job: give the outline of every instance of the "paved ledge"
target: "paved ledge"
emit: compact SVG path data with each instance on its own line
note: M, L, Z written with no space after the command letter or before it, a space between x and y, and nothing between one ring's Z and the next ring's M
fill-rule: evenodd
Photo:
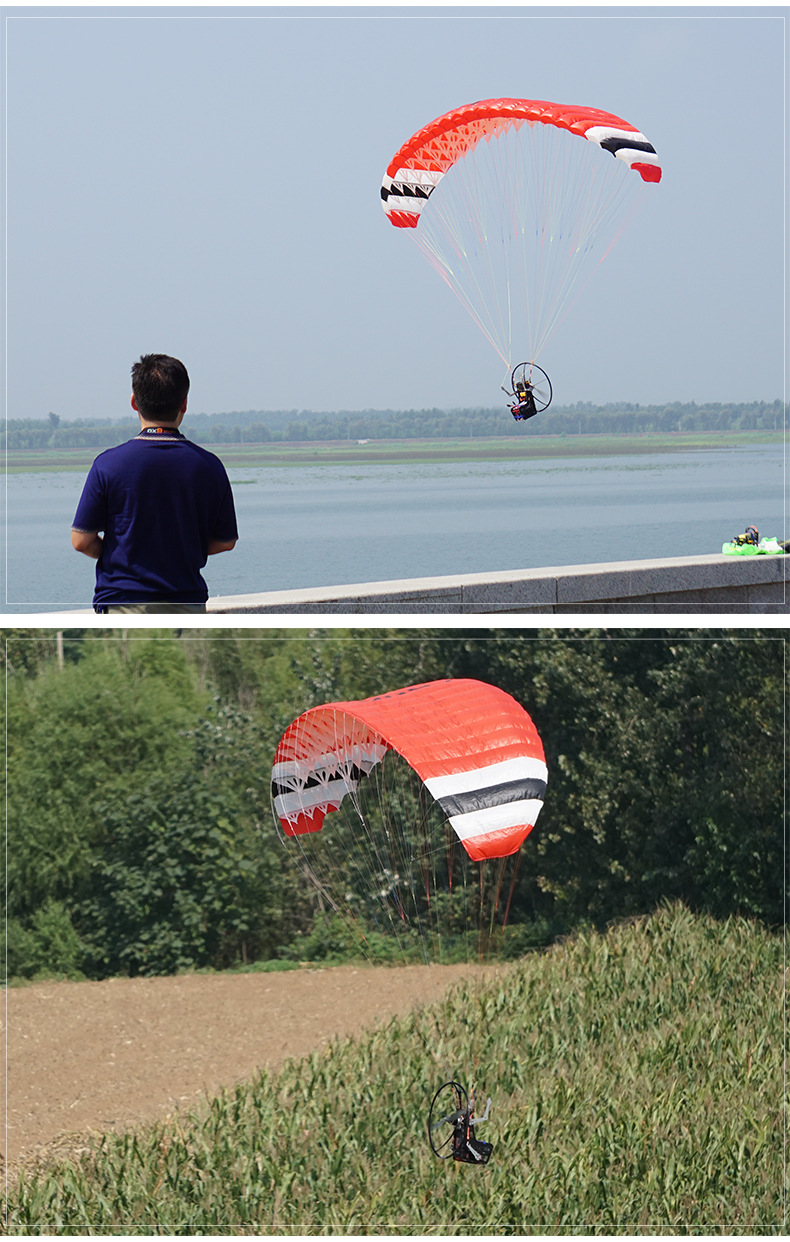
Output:
M712 611L724 613L787 613L790 556L729 557L720 554L568 566L355 584L212 598L207 607L210 614L246 613L552 613L680 613Z

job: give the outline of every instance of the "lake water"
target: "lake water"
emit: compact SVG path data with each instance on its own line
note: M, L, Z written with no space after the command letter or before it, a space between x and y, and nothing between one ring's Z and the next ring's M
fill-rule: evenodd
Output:
M480 463L325 465L230 469L241 535L235 551L212 558L204 572L211 596L395 579L718 552L723 542L752 524L764 535L784 538L784 465L781 445L598 458L564 458ZM70 527L84 480L84 473L13 474L7 477L7 556L6 612L50 611L91 605L95 565L70 548Z

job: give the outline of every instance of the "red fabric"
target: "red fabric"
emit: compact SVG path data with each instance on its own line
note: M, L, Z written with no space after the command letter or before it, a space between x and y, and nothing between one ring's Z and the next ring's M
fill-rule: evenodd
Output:
M416 228L419 221L419 213L411 212L400 210L387 211L388 218L395 227L408 228Z
M662 171L660 167L654 165L635 162L631 165L631 169L638 172L644 181L657 183L661 181Z
M504 828L496 832L482 834L466 839L463 844L469 857L474 861L482 861L486 859L504 857L516 853L533 828L532 823L519 826Z
M398 751L423 779L467 771L523 755L544 759L543 747L532 720L516 700L498 688L472 679L450 679L408 687L361 701L337 701L310 710L293 722L280 741L274 762L317 755L337 745L337 712L365 723L392 748Z
M438 117L407 140L393 158L387 169L387 175L393 178L399 169L410 168L444 172L483 137L490 137L513 125L519 126L525 122L551 124L583 136L592 126L604 126L638 133L634 126L614 115L594 108L556 104L546 101L509 99L490 99L463 106Z

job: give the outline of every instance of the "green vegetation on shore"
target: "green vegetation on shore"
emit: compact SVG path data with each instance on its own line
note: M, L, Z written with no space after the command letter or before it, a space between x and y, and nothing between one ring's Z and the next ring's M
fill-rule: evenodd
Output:
M262 443L207 442L206 446L217 452L228 468L345 464L356 466L375 463L410 463L527 460L533 459L628 455L696 450L723 450L736 447L783 443L784 433L769 431L733 431L729 432L687 432L670 434L584 435L501 436L496 438L461 439L443 438L398 440L276 442ZM8 449L7 470L11 473L86 471L101 448L68 448Z
M188 412L183 430L190 438L204 445L312 445L317 443L355 445L360 441L470 441L507 439L529 444L547 437L631 437L743 432L781 433L785 425L785 410L781 400L744 404L682 403L642 406L630 403L554 405L543 415L517 427L504 405L493 408L335 411L317 412L309 410L251 411L207 414ZM135 433L136 423L132 417L115 421L93 418L65 421L52 411L46 419L9 419L0 432L0 448L11 450L50 450L57 453L79 448L100 450L121 442Z
M783 1193L782 939L739 917L718 921L675 905L603 933L586 931L504 969L494 980L461 986L441 1011L419 1010L357 1040L334 1041L312 1056L238 1085L194 1112L131 1133L99 1137L78 1161L26 1174L9 1186L5 1209L8 1234L245 1235L416 1235L643 1234L756 1235L786 1233ZM467 1084L474 1073L479 1097L493 1096L492 1117L480 1133L494 1143L493 1159L484 1169L438 1161L428 1149L425 1122L430 1097L449 1071ZM446 1067L433 1056L437 1021L443 1026Z

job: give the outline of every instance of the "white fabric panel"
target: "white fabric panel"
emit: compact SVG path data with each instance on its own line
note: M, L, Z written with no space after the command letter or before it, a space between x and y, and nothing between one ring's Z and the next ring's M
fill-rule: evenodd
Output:
M399 169L391 179L391 182L399 182L427 186L436 186L444 175L442 171L405 168Z
M616 157L621 159L626 162L631 166L635 164L647 164L655 166L659 166L659 160L657 154L649 152L640 151L636 151L630 148L622 148L615 153Z
M272 782L280 784L293 779L303 780L311 774L338 770L342 767L352 765L369 772L384 756L388 749L386 745L371 743L364 745L355 745L347 751L339 752L328 752L313 759L292 760L275 763L272 770Z
M513 780L526 778L547 781L548 777L547 767L544 761L526 756L518 757L468 771L430 778L425 781L426 786L435 798L492 787Z
M428 200L421 198L406 197L398 195L393 195L386 202L382 199L382 205L386 214L396 211L403 212L407 212L415 215L419 215L426 204Z
M296 818L301 813L329 803L338 803L355 785L340 779L331 781L322 786L317 786L276 795L274 799L274 808L281 819Z
M621 138L629 141L647 143L650 141L641 132L602 126L594 126L586 130L585 137L600 144L604 141L610 138Z
M531 799L488 808L458 816L452 816L449 821L461 841L467 840L499 829L513 827L520 825L534 825L543 804L541 800Z

